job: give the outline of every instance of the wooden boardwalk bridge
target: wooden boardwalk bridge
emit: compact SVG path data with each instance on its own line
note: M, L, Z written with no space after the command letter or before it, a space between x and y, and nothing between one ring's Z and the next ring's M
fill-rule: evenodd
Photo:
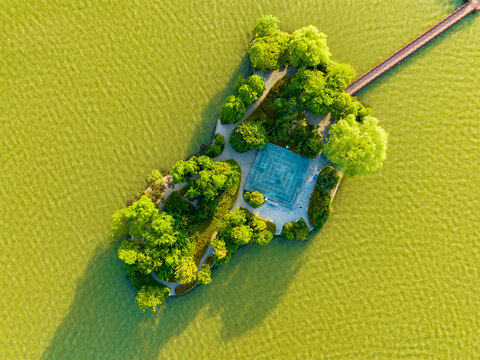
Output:
M445 18L437 24L403 47L388 58L373 68L353 82L347 87L346 92L351 95L356 93L405 59L442 33L463 19L468 15L476 11L480 10L480 0L470 0L464 5Z

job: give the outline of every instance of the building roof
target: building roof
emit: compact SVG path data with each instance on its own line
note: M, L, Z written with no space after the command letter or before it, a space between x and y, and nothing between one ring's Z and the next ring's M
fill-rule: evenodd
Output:
M249 191L259 191L266 197L283 205L293 207L300 192L307 172L312 160L276 145L269 143L263 149L259 151L257 155L246 184L245 189Z

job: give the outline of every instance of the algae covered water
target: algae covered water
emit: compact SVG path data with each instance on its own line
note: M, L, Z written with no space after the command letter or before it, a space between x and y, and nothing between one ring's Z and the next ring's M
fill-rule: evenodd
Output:
M3 2L0 6L0 229L1 300L0 359L198 359L374 359L480 358L480 212L477 201L480 196L480 37L480 19L474 14L358 95L390 134L388 157L380 173L345 180L336 197L335 212L324 229L306 243L276 239L266 248L249 246L241 250L227 266L215 270L213 283L170 301L156 315L138 311L133 292L108 241L110 215L138 188L152 168L167 168L210 139L220 104L231 91L236 74L247 69L246 52L251 31L258 16L270 12L282 20L281 28L290 31L311 23L328 34L333 58L353 64L360 75L455 9L463 2L442 0L402 1L283 1L113 2L109 1Z

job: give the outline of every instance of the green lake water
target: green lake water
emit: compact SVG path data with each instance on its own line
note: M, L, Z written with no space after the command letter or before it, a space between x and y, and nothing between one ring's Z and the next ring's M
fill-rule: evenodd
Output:
M134 301L134 293L108 241L110 216L143 182L145 176L152 168L166 168L210 140L221 101L231 92L235 76L249 67L245 56L256 17L267 12L282 18L282 28L289 31L311 23L327 33L334 58L353 64L361 74L458 7L461 1L433 0L215 1L5 1L0 3L0 316L0 359L467 359L480 358L480 209L480 17L473 15L359 94L390 134L388 157L381 171L371 176L345 180L337 196L334 215L323 230L305 243L276 239L266 248L251 246L242 249L229 265L215 270L213 283L180 298L172 299L156 314L139 312Z

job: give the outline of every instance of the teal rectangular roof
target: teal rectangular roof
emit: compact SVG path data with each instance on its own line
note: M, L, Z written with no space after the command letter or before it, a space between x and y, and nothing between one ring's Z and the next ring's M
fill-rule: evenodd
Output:
M259 191L267 198L289 207L293 207L300 192L307 172L312 160L276 145L269 143L263 149L258 152L247 181L245 189L249 191Z

